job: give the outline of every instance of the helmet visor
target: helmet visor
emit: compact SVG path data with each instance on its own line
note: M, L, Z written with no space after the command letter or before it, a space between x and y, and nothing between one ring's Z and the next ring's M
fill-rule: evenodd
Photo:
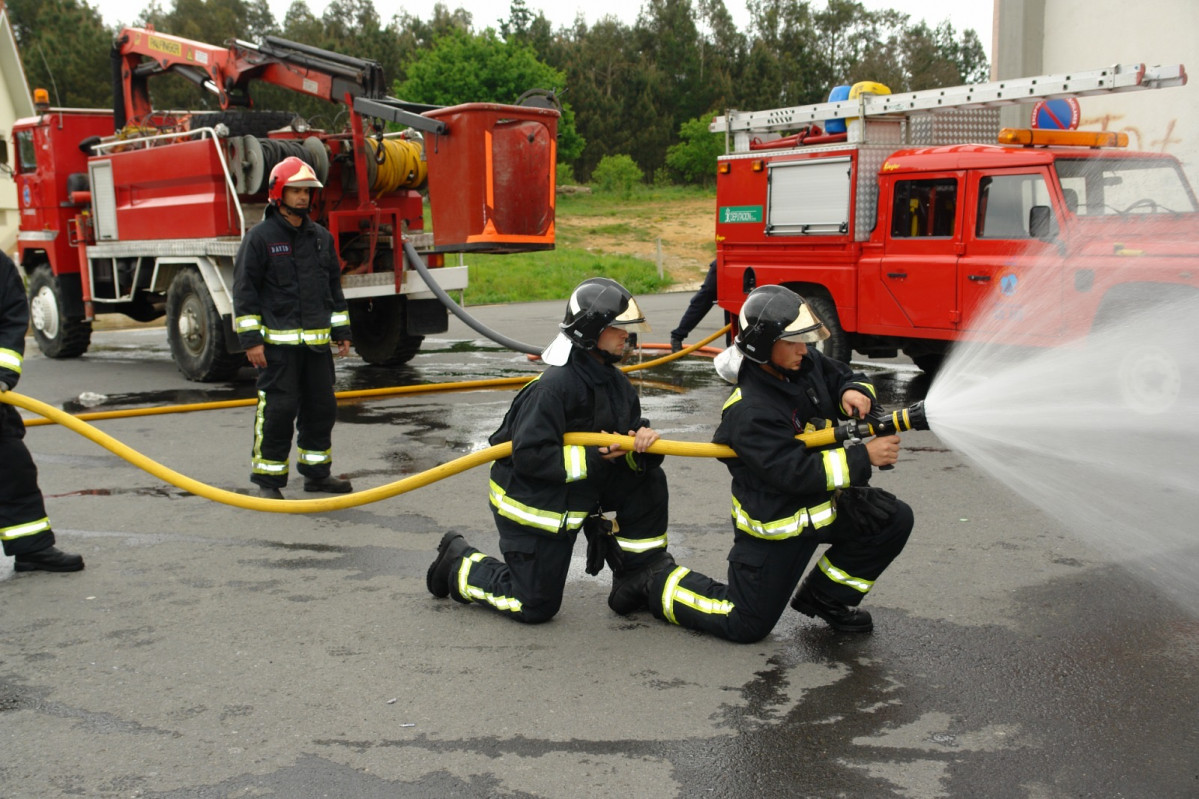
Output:
M829 338L830 334L828 330L812 311L807 303L803 302L800 306L796 318L783 329L778 338L796 338L805 343L816 343Z
M628 307L610 322L609 326L619 326L631 333L647 333L653 331L634 298L629 298Z

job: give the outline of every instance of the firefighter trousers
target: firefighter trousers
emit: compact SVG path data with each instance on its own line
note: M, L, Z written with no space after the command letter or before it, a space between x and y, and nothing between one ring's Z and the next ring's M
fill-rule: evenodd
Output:
M734 642L753 643L767 636L778 621L818 545L831 544L807 577L817 592L851 606L858 605L888 565L902 552L915 522L910 506L900 501L895 512L877 534L865 534L839 518L821 530L806 529L801 535L776 541L757 538L738 531L728 558L727 584L680 566L662 571L651 581L650 610L656 617L687 628L705 631Z
M23 440L24 425L19 413L11 405L3 405L3 418L0 422L0 538L5 556L22 555L39 551L53 545L55 538L50 526L37 478L37 468Z
M338 406L334 392L334 369L332 353L327 346L318 350L305 346L282 346L269 344L264 347L268 366L260 372L257 383L258 401L255 418L251 480L257 485L282 488L287 485L292 437L294 432L298 451L297 470L307 478L320 479L329 476L331 469L331 437Z
M564 530L549 534L524 525L499 514L492 506L503 560L477 553L468 553L451 573L451 592L461 599L485 605L502 614L523 623L541 623L553 617L560 608L578 530ZM603 475L571 484L570 507L615 512L616 532L625 569L634 570L667 549L668 491L665 474L658 465L639 474L614 466Z

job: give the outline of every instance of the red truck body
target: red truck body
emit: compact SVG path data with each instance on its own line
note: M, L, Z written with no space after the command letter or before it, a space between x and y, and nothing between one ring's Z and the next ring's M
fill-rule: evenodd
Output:
M246 363L231 326L233 261L245 232L260 220L266 204L269 169L289 154L309 162L324 186L314 194L312 217L332 232L341 264L355 349L367 362L391 366L412 359L425 335L447 330L447 309L404 254L406 241L428 261L440 290L463 290L468 279L466 266L444 267L444 253L529 251L553 248L557 109L477 103L440 109L387 98L379 64L271 37L256 45L242 42L216 47L133 27L122 31L114 47L114 71L120 75L113 110L46 109L13 125L15 176L21 210L18 261L29 277L34 336L50 357L75 357L88 350L92 320L99 314L119 313L144 322L165 315L173 357L186 378L203 381L227 379ZM338 130L316 130L289 112L240 112L230 107L252 105L248 90L254 82L270 83L344 106L346 126ZM148 86L150 78L172 71L218 92L222 112L153 111ZM435 232L425 233L425 188L428 192ZM386 122L409 126L401 133L386 132Z
M928 372L936 369L953 342L990 338L1000 322L1020 321L1004 327L1005 344L1037 347L1054 346L1085 337L1099 317L1168 298L1199 296L1199 204L1176 159L1166 154L1137 152L1102 145L1118 142L1113 134L1072 131L1009 131L1003 140L1030 144L998 144L998 113L992 108L939 111L940 130L921 133L922 118L892 109L875 117L858 110L847 134L774 141L763 135L718 159L716 227L719 305L736 314L750 289L763 284L786 284L810 300L833 333L825 352L846 361L853 350L867 357L891 357L902 351ZM714 131L738 121L732 116L713 124Z

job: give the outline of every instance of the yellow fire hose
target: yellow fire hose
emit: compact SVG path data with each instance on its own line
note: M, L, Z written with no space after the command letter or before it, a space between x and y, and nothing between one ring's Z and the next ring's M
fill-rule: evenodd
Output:
M340 400L457 391L463 391L521 386L538 376L532 374L512 377L422 385L401 386L336 392L335 396ZM73 415L74 420L91 421L225 409L257 405L257 398L243 399L126 410L89 412ZM640 364L628 365L620 368L627 373L655 367L686 356L710 343L730 329L727 325L708 337L677 352ZM58 423L49 417L24 420L26 428Z
M44 417L44 423L56 423L84 436L135 466L181 489L210 500L246 509L279 513L311 513L345 509L381 500L414 490L510 454L511 442L494 445L409 477L374 488L335 497L304 500L277 500L255 497L211 486L181 474L147 457L77 417L14 391L0 393L0 400ZM883 434L911 429L928 429L921 402L882 419L852 421L838 427L796 435L810 449L838 443L850 435ZM519 377L424 386L398 387L339 392L339 398L484 388L527 383L536 376ZM737 457L733 449L723 445L660 439L648 448L649 453L690 457ZM254 404L256 399L90 414L90 418L112 418L233 407ZM587 433L567 433L564 438L564 444L587 446L619 446L627 451L633 449L634 439L626 435ZM641 364L622 368L627 372L648 368L686 355L710 342L728 330L727 326L708 338L672 354Z
M26 426L58 424L80 434L144 471L188 492L217 502L247 509L280 513L312 513L344 509L374 502L414 490L491 461L505 457L511 452L511 443L492 446L395 482L342 496L306 500L270 500L217 488L183 475L149 458L89 424L85 420L120 418L256 405L257 399L252 399L72 415L14 391L0 393L0 400L44 417L26 421ZM337 392L338 399L488 388L523 385L537 375L522 376L421 386L409 386ZM731 449L716 445L658 440L648 451L655 453L702 457L734 457ZM620 445L624 450L633 448L632 436L572 433L567 435L564 443L588 446ZM628 372L649 368L685 356L727 332L727 326L709 337L675 353L641 364L621 368Z

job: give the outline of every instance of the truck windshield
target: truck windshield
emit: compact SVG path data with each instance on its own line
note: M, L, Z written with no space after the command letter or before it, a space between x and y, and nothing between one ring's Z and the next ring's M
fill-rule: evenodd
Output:
M1197 208L1194 195L1177 162L1172 160L1151 158L1058 158L1055 165L1068 210L1080 216L1171 214L1195 212Z

